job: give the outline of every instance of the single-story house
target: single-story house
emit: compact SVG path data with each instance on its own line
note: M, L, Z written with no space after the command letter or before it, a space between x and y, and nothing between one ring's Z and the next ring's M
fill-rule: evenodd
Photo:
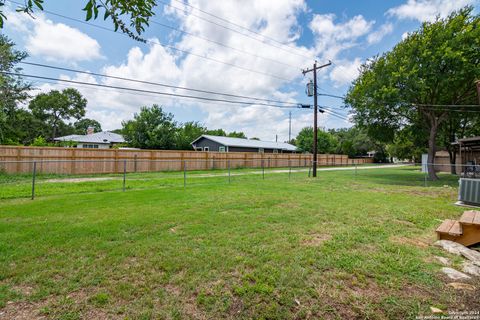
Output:
M235 152L245 152L268 153L294 153L298 150L295 146L287 143L277 142L263 141L251 139L237 138L220 136L202 135L191 143L192 147L197 151Z
M126 142L122 135L114 133L107 131L102 132L94 133L89 133L85 135L70 135L56 138L53 140L60 142L72 142L75 144L74 147L79 148L105 149L113 148L112 147L117 144Z

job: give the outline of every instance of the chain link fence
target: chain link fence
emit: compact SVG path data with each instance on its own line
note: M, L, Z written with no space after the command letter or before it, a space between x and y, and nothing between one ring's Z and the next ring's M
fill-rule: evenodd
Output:
M272 163L270 158L250 160L162 160L48 160L26 161L0 161L0 199L17 198L34 198L38 196L115 191L162 188L186 188L190 186L225 185L236 183L258 183L262 180L284 182L295 179L306 179L312 176L312 161L284 160L282 164ZM392 164L365 164L347 163L339 165L319 163L316 181L322 182L328 179L340 183L369 181L384 184L393 184L401 186L424 187L446 186L457 187L459 177L480 178L480 166L464 165L455 165L455 175L448 172L439 172L440 181L430 181L425 164L410 163ZM19 166L23 173L8 174L5 169L9 166ZM437 171L445 170L445 165L433 165ZM103 173L94 173L100 166ZM72 172L83 172L80 174L72 174Z

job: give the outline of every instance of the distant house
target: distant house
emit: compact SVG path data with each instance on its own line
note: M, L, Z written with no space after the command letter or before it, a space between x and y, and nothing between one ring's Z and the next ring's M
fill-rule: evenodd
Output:
M87 135L71 135L55 138L54 140L58 142L71 142L76 145L73 147L80 148L104 149L108 149L112 147L116 144L124 143L125 141L122 135L106 131L102 132L95 133L89 128Z
M249 139L228 137L207 135L202 135L191 143L192 147L197 151L235 152L246 152L269 153L294 153L298 150L295 146L287 143L264 141Z

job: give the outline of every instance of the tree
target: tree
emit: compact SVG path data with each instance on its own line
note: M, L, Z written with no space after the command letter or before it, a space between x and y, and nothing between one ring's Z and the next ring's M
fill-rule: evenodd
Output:
M87 129L90 127L93 127L95 133L96 132L101 132L102 130L101 124L97 121L92 119L86 118L85 118L78 121L73 124L74 129L74 133L77 134L83 135L87 133Z
M227 136L227 133L222 129L215 129L211 130L207 130L206 134L210 135L219 136Z
M142 106L140 113L135 113L133 120L126 121L122 122L123 132L125 139L131 147L153 149L175 149L176 128L176 124L173 120L173 115L170 113L165 113L159 105L154 105L151 107Z
M246 133L240 132L238 132L234 131L229 133L228 132L227 137L242 138L246 139L247 138L245 134Z
M85 114L85 110L87 101L76 89L68 88L61 91L53 90L48 93L42 93L38 95L30 102L29 107L35 117L43 121L49 125L52 130L51 135L52 141L57 135L58 129L60 126L64 126L63 120L69 120L70 118L81 119Z
M366 132L360 128L354 126L350 128L332 129L328 131L334 136L337 141L337 144L335 152L339 154L345 154L351 157L364 156L370 151L378 151L382 149L382 144L370 138Z
M299 133L296 138L296 145L301 151L313 153L313 127L304 127ZM336 147L336 141L332 134L324 131L319 130L317 135L318 147L318 153L333 153Z
M207 131L206 127L202 126L199 122L187 122L182 125L177 129L175 143L175 148L179 150L188 150L192 148L191 143L197 138L203 134Z
M428 173L431 180L438 179L433 166L436 150L438 133L442 126L458 111L468 109L457 105L474 105L478 103L476 99L475 81L480 77L479 63L480 59L480 17L472 15L473 7L467 7L444 18L431 23L424 23L420 29L395 46L391 51L373 59L362 66L359 75L348 92L346 101L354 110L354 120L360 126L366 128L369 135L390 144L394 139L395 132L414 123L420 124L428 129ZM473 109L480 111L480 107Z
M103 20L110 19L114 26L115 32L119 29L124 33L134 39L143 42L147 42L138 36L145 31L145 26L149 26L149 21L151 17L155 15L154 9L157 5L156 0L88 0L83 10L86 13L85 20L97 19L99 14L103 13ZM27 0L24 5L17 8L17 11L25 13L33 17L34 10L43 10L44 0ZM0 10L0 29L3 28L4 22L7 18L4 12ZM0 0L0 7L4 5L5 0ZM133 32L130 28L133 28Z
M10 39L3 35L0 35L0 71L3 71L0 74L0 143L18 143L22 142L18 138L19 119L24 115L22 109L18 108L18 104L25 101L29 97L28 93L31 88L31 85L18 76L7 74L5 73L19 73L23 70L16 65L27 57L27 52L19 51L14 49L15 44Z

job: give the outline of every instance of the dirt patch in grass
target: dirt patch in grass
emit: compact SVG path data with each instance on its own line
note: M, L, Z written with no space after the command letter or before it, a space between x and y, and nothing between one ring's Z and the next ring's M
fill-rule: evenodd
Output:
M309 246L319 246L323 244L326 241L330 240L333 237L329 234L312 234L307 236L301 241L302 245Z
M49 179L44 181L44 182L51 183L71 183L90 182L101 181L118 180L118 178L110 177L92 177L90 178L69 178L61 179L63 178L57 179Z
M405 237L395 236L390 238L390 242L391 241L398 244L415 246L421 248L425 248L429 247L431 243L431 239L422 238L418 238L414 239Z

